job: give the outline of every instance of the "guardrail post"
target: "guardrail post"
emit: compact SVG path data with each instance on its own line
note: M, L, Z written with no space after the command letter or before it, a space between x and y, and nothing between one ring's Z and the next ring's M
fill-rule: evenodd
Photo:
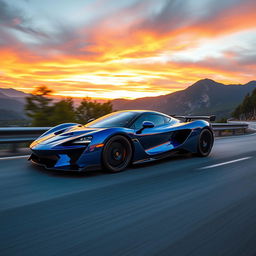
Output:
M234 136L236 134L236 130L234 129L232 133Z

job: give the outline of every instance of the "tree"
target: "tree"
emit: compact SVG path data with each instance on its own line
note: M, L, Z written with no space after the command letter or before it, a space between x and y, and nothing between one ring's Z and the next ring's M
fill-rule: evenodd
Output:
M49 123L49 118L51 111L51 104L52 100L48 96L53 92L45 86L40 86L34 90L32 95L27 97L26 100L25 110L27 115L32 119L32 126L47 126Z
M95 101L91 101L89 98L85 98L80 104L76 111L77 118L80 123L86 123L91 119L95 119L107 114L111 113L113 111L111 102L99 103Z
M52 126L62 123L71 122L76 122L76 118L75 111L73 104L73 100L70 98L59 101L51 107L51 113L49 119L49 125Z
M242 111L242 104L240 104L234 111L232 114L233 117L239 119L241 119Z
M251 95L253 107L253 119L256 120L256 90L255 88L253 92L252 93L252 97Z
M52 126L60 124L60 123L73 122L87 123L88 120L97 118L112 112L112 107L111 102L101 103L96 102L89 99L83 99L79 106L75 109L72 98L61 100L55 103L48 96L53 92L45 86L41 86L36 89L31 96L27 97L26 100L27 101L25 106L26 114L31 118L32 122L31 126Z
M248 94L246 95L242 103L236 108L232 114L233 117L240 119L245 119L247 120L256 119L256 90L255 88L251 94L252 95Z

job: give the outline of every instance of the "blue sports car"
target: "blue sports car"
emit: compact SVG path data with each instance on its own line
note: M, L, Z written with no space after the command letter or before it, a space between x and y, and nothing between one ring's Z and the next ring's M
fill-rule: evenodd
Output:
M166 157L175 152L190 152L203 157L208 156L211 151L214 140L213 132L211 126L205 119L214 120L214 116L207 117L193 116L169 116L165 114L153 111L139 110L130 110L128 111L120 111L109 114L84 125L73 123L67 123L59 125L51 129L46 132L33 142L30 146L32 153L29 159L36 164L42 165L49 169L62 170L71 170L84 171L102 168L111 172L118 172L124 170L130 164L142 163Z

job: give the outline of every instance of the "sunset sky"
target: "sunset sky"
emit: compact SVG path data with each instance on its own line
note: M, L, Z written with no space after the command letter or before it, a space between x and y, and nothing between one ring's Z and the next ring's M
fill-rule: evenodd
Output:
M183 89L200 79L207 78L226 83L245 83L255 79L256 71L256 0L135 0L34 0L0 0L0 88L14 88L30 93L36 86L46 85L55 91L55 95L112 99L113 98L134 98L160 95Z

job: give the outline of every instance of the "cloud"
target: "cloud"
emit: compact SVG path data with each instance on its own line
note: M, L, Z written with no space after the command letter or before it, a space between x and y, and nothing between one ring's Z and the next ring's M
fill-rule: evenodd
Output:
M0 12L0 24L2 25L13 26L17 25L14 23L19 23L23 21L23 16L19 11L14 8L10 7L5 1L1 0L0 1L0 7L1 5Z
M256 2L252 0L238 0L216 1L203 0L194 1L172 0L168 0L160 12L148 18L138 25L138 30L152 31L158 35L165 34L169 36L173 34L174 36L178 33L202 32L209 35L214 31L215 36L231 29L241 28L244 25L247 29L250 25L255 27L254 11L256 6ZM241 26L236 26L241 22ZM239 18L243 16L243 20Z
M43 38L47 38L49 36L39 29L33 26L31 19L26 15L26 13L17 7L9 4L10 3L3 0L0 0L0 7L1 5L0 12L0 45L5 46L9 46L13 48L17 47L18 49L22 48L24 49L28 47L23 41L25 41L21 39L29 38L28 37L39 40Z
M92 95L102 97L111 97L111 91L118 89L119 97L127 96L130 91L137 91L136 96L141 96L166 93L183 88L196 80L206 77L217 79L222 82L245 82L255 74L256 68L256 55L254 50L256 25L255 14L256 2L252 0L228 0L224 1L204 0L160 0L122 1L117 6L115 1L98 0L83 11L99 11L100 15L87 15L91 18L85 19L72 17L73 21L61 19L57 11L55 16L51 16L43 12L38 13L35 11L37 7L34 1L30 1L29 5L33 12L29 12L22 3L0 0L0 25L1 85L12 86L32 90L34 86L44 84L54 88L60 93L77 91L77 95L81 95L81 91L86 90ZM246 37L241 34L232 38L232 34L248 31ZM108 6L107 11L103 11L104 5ZM65 9L63 3L63 9L70 15L69 10ZM45 4L50 8L49 2L45 0Z

